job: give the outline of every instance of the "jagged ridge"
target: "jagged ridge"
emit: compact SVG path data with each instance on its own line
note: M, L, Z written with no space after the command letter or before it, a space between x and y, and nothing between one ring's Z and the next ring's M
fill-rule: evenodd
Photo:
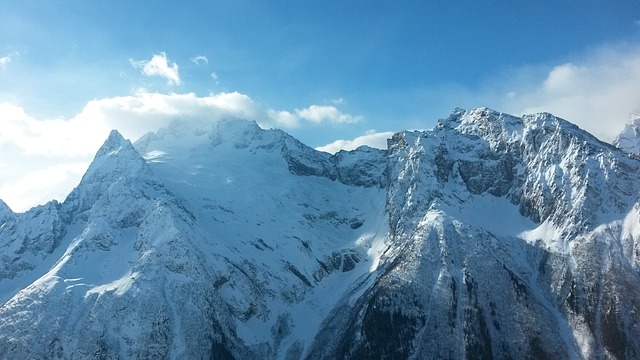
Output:
M431 132L399 132L389 141L390 178L399 180L389 184L387 207L390 221L389 248L383 257L375 283L363 289L363 297L344 299L354 307L337 307L327 320L310 353L311 358L417 357L422 358L587 358L595 357L634 358L640 353L640 344L627 335L638 329L638 261L639 247L638 162L563 120L546 113L518 118L486 109L458 110Z

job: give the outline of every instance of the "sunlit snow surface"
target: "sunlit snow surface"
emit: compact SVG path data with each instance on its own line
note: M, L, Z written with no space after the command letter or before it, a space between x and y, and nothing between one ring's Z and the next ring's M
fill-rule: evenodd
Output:
M205 241L201 246L210 263L216 263L221 256L240 263L247 262L255 265L266 290L271 292L264 301L270 313L267 319L256 317L236 323L238 335L250 345L272 342L274 336L272 331L279 314L290 316L291 335L279 347L286 349L298 340L305 345L311 341L320 322L349 286L375 268L387 233L387 222L384 214L385 194L384 189L349 186L325 177L311 176L302 177L291 174L282 155L287 139L279 132L264 132L250 122L239 126L220 127L215 133L184 132L169 128L147 143L147 138L138 142L138 149L149 162L152 169L172 193L177 195L196 218ZM314 280L313 274L318 271L318 260L325 261L322 257L344 250L354 250L363 261L352 270L329 275L319 283ZM244 294L225 284L219 290L224 300L248 308ZM298 284L300 280L288 269L292 264L314 285ZM291 301L283 300L283 294L293 297ZM350 224L363 223L355 229Z

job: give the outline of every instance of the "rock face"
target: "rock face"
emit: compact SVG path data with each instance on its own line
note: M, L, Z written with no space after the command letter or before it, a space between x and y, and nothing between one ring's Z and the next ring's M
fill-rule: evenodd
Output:
M218 122L208 129L194 129L175 123L132 144L113 131L78 186L62 204L54 202L17 215L0 201L0 358L260 358L295 359L432 358L632 359L640 357L640 160L547 113L518 118L483 108L457 111L429 132L398 132L388 142L388 151L365 148L333 155L315 151L279 130L262 130L253 122L234 120Z

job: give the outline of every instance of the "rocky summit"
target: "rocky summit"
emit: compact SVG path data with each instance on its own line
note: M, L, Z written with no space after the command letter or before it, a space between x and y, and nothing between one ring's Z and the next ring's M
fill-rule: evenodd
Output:
M0 200L0 358L15 359L640 359L640 159L630 151L603 142L569 122L546 113L517 117L482 108L465 111L459 108L430 131L405 131L393 135L386 151L364 147L331 155L308 147L282 131L261 129L254 121L222 120L201 129L178 122L131 143L113 130L78 185L61 204L55 201L16 214ZM628 133L620 145L632 144Z

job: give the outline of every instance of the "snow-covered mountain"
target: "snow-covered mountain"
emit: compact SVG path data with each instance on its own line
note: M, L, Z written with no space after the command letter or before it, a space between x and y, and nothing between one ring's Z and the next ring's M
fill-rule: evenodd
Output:
M623 150L629 153L635 154L640 156L640 115L634 114L631 119L625 126L622 132L614 139L613 144Z
M365 147L332 155L313 150L280 130L263 130L253 122L238 120L220 121L205 129L195 129L177 122L132 144L113 131L81 181L63 203L52 202L17 215L0 201L0 358L265 358L287 359L382 358L639 358L640 354L640 160L549 114L528 115L520 118L484 109L457 110L430 132L401 132L389 139L387 152Z

